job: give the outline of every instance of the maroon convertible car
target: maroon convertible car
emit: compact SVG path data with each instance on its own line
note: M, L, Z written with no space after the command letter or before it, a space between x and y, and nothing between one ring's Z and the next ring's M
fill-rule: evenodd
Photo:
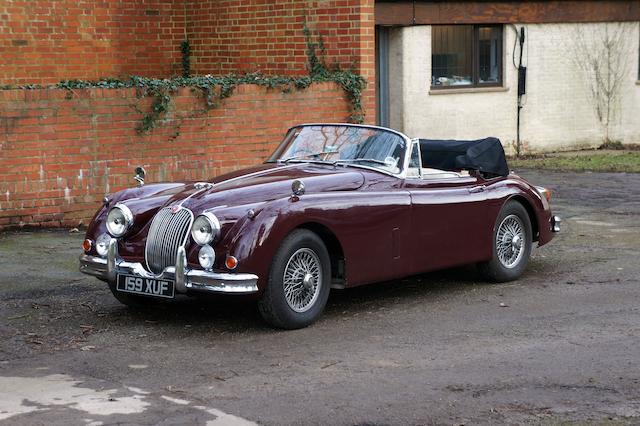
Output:
M291 128L280 146L265 164L218 177L207 182L144 184L144 168L135 170L140 186L108 195L88 228L80 261L80 271L106 281L114 296L125 305L139 307L183 294L217 293L254 296L263 318L273 326L290 329L308 326L322 314L331 288L351 287L474 262L483 276L489 281L506 281L518 278L527 266L533 243L546 244L559 229L560 219L550 213L550 191L530 184L508 170L502 146L494 137L476 141L445 141L413 139L395 131L379 127L343 124L308 124Z

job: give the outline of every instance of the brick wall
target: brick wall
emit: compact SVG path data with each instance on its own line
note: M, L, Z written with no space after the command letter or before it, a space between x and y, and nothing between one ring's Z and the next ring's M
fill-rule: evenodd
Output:
M260 71L273 74L306 74L306 46L303 28L306 22L316 40L319 35L324 39L328 63L336 62L345 68L360 62L362 18L369 2L358 0L277 0L273 1L259 0L202 0L192 3L187 12L188 26L187 30L194 54L193 68L200 74L223 74L239 71Z
M54 83L67 79L93 79L131 75L167 77L181 74L180 42L188 35L192 46L192 71L197 74L222 74L261 71L267 74L302 75L307 73L306 45L303 30L305 22L315 38L322 36L326 49L327 65L338 64L345 68L353 67L370 82L362 99L368 123L375 121L375 70L374 0L117 0L110 1L78 0L5 0L0 3L0 84Z
M148 98L138 99L134 89L105 89L75 90L71 99L67 90L53 89L0 91L0 229L24 225L49 226L76 226L87 221L95 211L105 193L133 185L132 172L135 166L142 165L148 170L148 182L190 180L203 180L215 175L262 162L278 144L287 128L301 122L324 121L345 121L349 113L348 103L342 90L333 83L313 84L309 89L285 94L278 90L249 85L239 86L233 96L224 100L219 108L207 112L203 110L204 100L186 87L174 95L171 110L160 125L148 135L140 136L135 129L143 115L137 110L148 111L152 100Z
M185 29L184 0L128 0L106 1L84 0L2 0L0 7L0 84L55 83L64 79L93 79L134 74L148 76L164 77L180 72L180 41L184 39Z
M326 60L328 65L337 64L344 68L353 67L368 80L369 85L363 96L363 102L369 123L375 121L375 57L374 0L201 0L190 2L187 11L187 30L193 53L192 68L198 74L224 74L234 72L246 72L261 71L267 74L294 75L307 74L307 48L303 30L305 23L311 31L314 42L321 36L326 48Z

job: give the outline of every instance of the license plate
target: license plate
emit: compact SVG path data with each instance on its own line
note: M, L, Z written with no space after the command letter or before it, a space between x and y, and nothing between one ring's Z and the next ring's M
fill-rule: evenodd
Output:
M117 277L117 285L116 287L118 291L158 297L170 298L174 298L174 289L175 285L173 281L139 277L140 276L119 274Z

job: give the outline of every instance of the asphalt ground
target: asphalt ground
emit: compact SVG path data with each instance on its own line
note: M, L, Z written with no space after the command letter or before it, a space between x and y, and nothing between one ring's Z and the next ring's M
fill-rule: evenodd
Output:
M334 425L459 424L640 424L640 174L568 173L526 170L520 172L534 184L549 186L554 191L553 210L564 218L562 232L548 245L536 250L524 277L507 285L480 282L473 265L400 280L332 293L324 317L312 327L295 331L277 331L265 326L252 305L228 298L188 299L136 313L116 302L104 283L76 272L82 234L65 231L5 232L0 237L0 424L163 424L330 424Z

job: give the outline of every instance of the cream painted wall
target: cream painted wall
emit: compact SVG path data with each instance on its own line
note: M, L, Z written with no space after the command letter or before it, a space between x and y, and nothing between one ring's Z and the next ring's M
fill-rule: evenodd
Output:
M443 94L430 89L431 73L431 26L415 26L393 29L390 38L390 68L391 126L413 137L453 139L466 139L495 136L501 139L508 150L514 145L516 134L517 72L512 61L515 33L512 26L504 26L504 83L502 88L486 90ZM589 100L583 75L572 61L573 38L579 25L587 39L602 29L604 24L528 24L523 62L527 65L527 93L521 115L521 137L527 152L537 152L599 146L602 142L603 132ZM616 121L610 126L612 138L627 143L640 143L640 87L637 83L640 30L639 23L629 23L628 28L627 52L629 56L628 73L624 82Z

